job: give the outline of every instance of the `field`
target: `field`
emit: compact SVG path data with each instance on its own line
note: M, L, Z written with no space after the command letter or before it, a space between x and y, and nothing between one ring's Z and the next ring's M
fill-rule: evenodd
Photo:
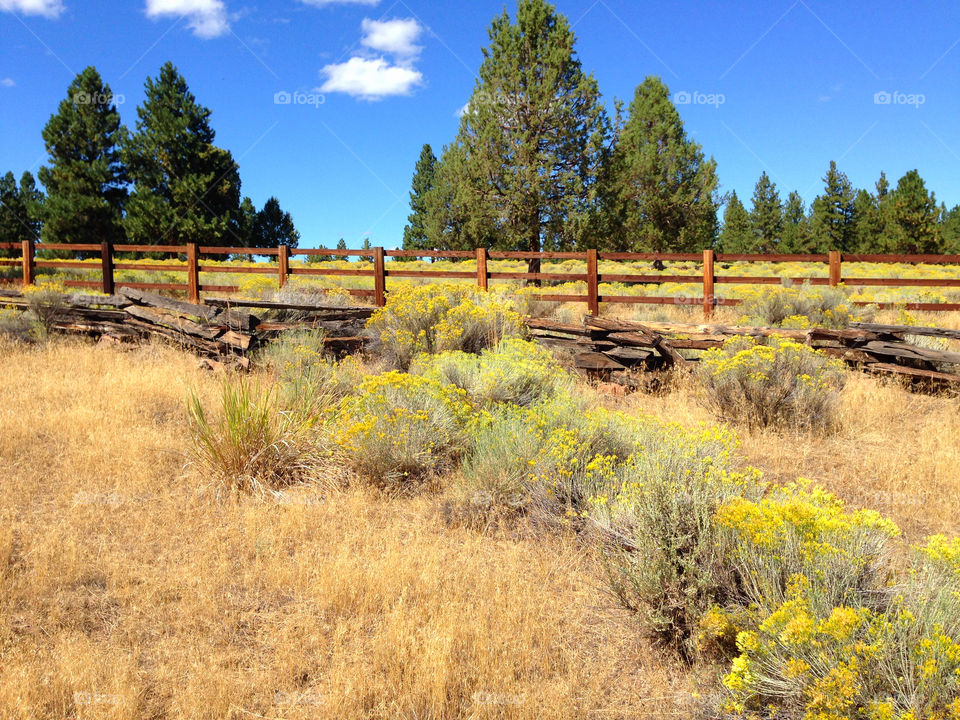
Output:
M0 412L0 659L0 718L578 718L715 717L726 696L723 663L686 661L660 643L611 591L602 547L588 541L576 522L545 522L534 513L471 524L457 521L459 470L451 466L415 485L370 483L339 455L301 482L260 493L224 494L192 450L188 395L215 411L224 379L199 369L195 357L161 344L125 349L58 337L30 344L0 338L2 408ZM732 424L739 440L732 462L734 468L756 467L776 486L808 478L857 508L877 509L900 526L907 544L922 543L929 534L960 535L955 499L960 495L960 401L956 396L916 394L896 383L848 372L831 432ZM697 380L681 376L663 390L622 395L579 379L570 391L593 407L675 424L694 433L719 421L698 399ZM956 316L923 314L915 320L959 327ZM279 380L263 368L252 378L266 388ZM387 368L373 357L361 369L369 376ZM735 319L735 309L721 309L721 318ZM697 311L671 308L674 318ZM879 320L903 319L889 310Z

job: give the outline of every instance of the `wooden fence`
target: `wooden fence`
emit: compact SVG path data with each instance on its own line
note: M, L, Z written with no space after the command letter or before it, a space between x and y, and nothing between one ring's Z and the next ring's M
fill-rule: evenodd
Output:
M785 262L826 263L829 269L827 277L797 277L790 280L820 285L907 287L960 287L960 255L842 255L838 250L823 254L729 254L706 250L701 253L642 253L585 251L579 252L502 252L481 248L471 251L384 250L381 246L365 250L213 247L190 244L181 246L171 245L54 244L25 241L21 244L0 244L0 250L19 251L20 258L0 259L0 266L21 266L24 285L34 283L37 268L94 270L92 263L66 259L44 259L42 250L99 254L101 280L67 280L66 286L93 288L112 295L117 287L182 292L196 303L204 292L221 293L237 292L237 286L204 284L200 276L205 273L276 275L279 288L285 285L292 275L372 277L373 290L353 289L349 293L370 299L378 306L385 304L387 278L453 279L474 280L479 287L486 290L490 280L515 280L549 282L585 282L587 294L551 294L548 289L537 297L546 301L587 303L589 313L599 315L600 303L633 303L702 306L706 317L710 317L715 307L740 304L738 299L716 297L716 284L761 285L780 285L784 279L778 276L761 277L715 274L718 262ZM874 263L935 264L958 265L956 278L843 278L843 260ZM626 261L698 262L703 273L678 275L598 272L599 261ZM600 295L600 283L700 284L702 291L697 297L667 296ZM578 260L586 263L586 271L581 273L490 271L487 260ZM405 268L403 263L388 263L386 259L406 257L475 261L475 270L425 270ZM290 259L295 256L336 258L349 257L371 258L371 269L290 266ZM117 282L113 279L117 270L133 270L185 273L184 283ZM264 255L272 260L249 266L212 265L203 263L206 257L227 255ZM960 310L960 303L857 303L931 311ZM123 257L130 253L146 253L172 256L169 263L147 263Z

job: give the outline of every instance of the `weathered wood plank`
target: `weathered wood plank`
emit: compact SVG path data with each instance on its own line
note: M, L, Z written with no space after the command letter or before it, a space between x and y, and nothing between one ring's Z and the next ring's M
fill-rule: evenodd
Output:
M170 310L209 321L214 320L219 312L219 308L186 302L129 287L122 287L118 293L138 304Z

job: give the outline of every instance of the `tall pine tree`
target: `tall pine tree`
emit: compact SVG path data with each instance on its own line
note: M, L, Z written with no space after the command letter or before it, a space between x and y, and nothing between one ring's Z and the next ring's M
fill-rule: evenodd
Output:
M908 171L899 181L896 188L891 194L891 218L893 227L892 234L894 238L895 252L908 254L917 253L937 253L940 249L940 237L938 223L940 213L933 193L927 191L925 184L916 169Z
M781 230L780 253L795 253L804 254L812 252L812 237L804 201L797 191L791 191L784 206L782 232Z
M125 135L110 87L106 85L94 67L88 67L79 73L68 88L67 96L59 105L57 113L50 118L42 133L50 164L39 169L38 176L46 190L43 217L43 240L52 243L80 243L121 242L124 238L122 223L124 205L127 198L126 178L118 146Z
M203 245L232 245L242 240L232 233L240 202L240 181L237 166L230 152L214 145L215 134L209 122L211 111L200 105L175 67L167 62L156 79L148 78L145 86L146 98L138 110L137 130L124 145L124 157L135 188L129 199L125 224L130 239L139 244L181 244L193 242Z
M295 227L290 213L282 210L277 197L270 197L256 216L254 227L254 235L257 247L274 248L284 245L290 248L296 248L299 242L300 234Z
M716 162L705 159L700 145L688 138L682 121L670 97L668 87L658 77L648 77L636 89L627 120L619 134L604 179L603 192L608 218L613 221L607 223L615 249L641 251L689 251L712 246L716 236L717 192Z
M428 250L435 249L429 242L426 229L428 212L427 203L428 195L434 186L436 173L437 159L430 145L426 143L422 148L421 153L415 167L410 196L410 205L411 211L403 235L403 248L409 250Z
M519 0L515 24L505 12L493 21L474 93L462 118L457 143L463 147L463 177L470 189L454 189L452 200L471 218L470 225L509 248L533 251L572 248L584 237L595 201L596 181L602 163L609 126L595 78L584 72L574 50L575 40L569 21L545 0ZM539 270L539 260L529 260L529 270Z
M723 225L717 244L721 253L744 253L751 252L753 245L753 238L749 215L734 190L727 201L724 212Z
M846 175L838 170L835 161L831 161L827 172L823 179L824 183L824 193L815 199L812 206L812 230L817 251L822 252L833 250L852 251L855 238L854 193L852 186Z
M752 252L764 253L777 252L779 247L783 228L783 208L780 197L775 184L764 170L755 186L752 201L752 208L750 214L750 222L754 243Z

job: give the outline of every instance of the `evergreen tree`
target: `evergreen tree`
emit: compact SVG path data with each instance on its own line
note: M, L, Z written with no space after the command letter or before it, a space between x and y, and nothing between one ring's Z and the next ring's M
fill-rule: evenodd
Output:
M0 178L0 243L19 243L23 237L25 227L29 227L27 223L26 211L22 204L20 195L13 172L8 172ZM0 249L0 257L12 257L15 251Z
M947 211L946 207L942 207L940 228L943 248L943 252L949 254L960 254L960 204Z
M122 214L127 195L125 174L118 147L125 135L110 87L104 83L95 67L86 67L72 82L55 115L51 116L42 133L51 164L40 169L38 175L46 190L46 200L43 207L43 240L52 243L99 243L103 241L123 242Z
M42 191L37 188L33 175L28 171L21 175L19 186L19 197L25 212L25 231L21 239L38 239L42 232L45 197Z
M719 251L723 253L744 253L751 252L754 242L750 220L750 217L734 190L728 199L724 213L723 227L719 235L718 244Z
M372 246L371 241L369 237L365 237L362 244L361 249L367 251L371 250Z
M472 192L472 184L466 170L466 149L462 144L454 143L445 147L435 169L433 186L425 197L426 219L424 230L427 248L441 250L458 250L498 246L510 248L510 244L484 214L473 211L480 198Z
M403 248L409 250L426 250L435 249L429 243L426 230L428 209L427 204L427 197L434 186L436 172L437 160L430 145L425 143L415 168L410 195L410 202L411 212L408 218L408 225L404 227L403 240Z
M146 99L138 109L137 131L124 145L124 157L135 188L128 203L125 224L129 237L138 244L181 244L193 242L203 245L231 245L230 230L239 212L240 182L237 166L230 152L213 145L215 134L209 122L211 111L198 104L183 78L169 61L162 68L157 79L148 78L145 85Z
M705 160L700 145L687 138L683 123L670 97L668 87L658 77L648 77L636 89L627 120L619 134L604 178L603 191L614 247L623 250L646 251L689 251L712 246L716 237L717 199L716 164L713 159Z
M300 237L300 233L296 230L290 213L282 210L276 197L270 197L266 202L263 208L257 213L254 225L254 236L257 247L268 248L273 248L285 245L290 248L297 248Z
M758 253L775 252L779 249L783 227L783 208L780 197L775 184L764 170L755 186L752 201L752 209L750 213L750 223L754 242L753 251Z
M812 236L804 202L798 192L791 191L784 206L783 219L783 225L780 244L780 252L803 254L812 252Z
M341 237L337 244L336 249L341 250L346 250L347 246L344 238ZM344 255L334 256L333 260L334 259L341 260L347 260L348 256Z
M257 210L251 198L244 196L242 201L239 206L232 225L232 235L234 236L236 245L240 247L249 248L257 247L256 228Z
M595 202L596 180L600 170L609 125L595 79L584 72L574 50L575 38L568 20L545 0L519 0L514 24L505 12L493 21L475 89L461 122L456 144L463 146L464 178L470 189L455 188L450 197L461 206L453 215L468 214L473 233L482 228L481 234L510 248L532 251L572 248L582 239ZM535 273L539 268L539 260L530 260L529 269Z
M899 180L896 188L891 194L891 218L893 227L892 232L897 253L939 253L940 240L938 223L939 210L933 193L927 191L924 183L917 170L910 170Z
M820 252L826 252L831 250L850 251L853 247L855 236L854 209L854 195L852 186L846 175L838 170L835 161L831 161L827 172L823 179L825 186L824 193L813 201L811 222L816 250Z

